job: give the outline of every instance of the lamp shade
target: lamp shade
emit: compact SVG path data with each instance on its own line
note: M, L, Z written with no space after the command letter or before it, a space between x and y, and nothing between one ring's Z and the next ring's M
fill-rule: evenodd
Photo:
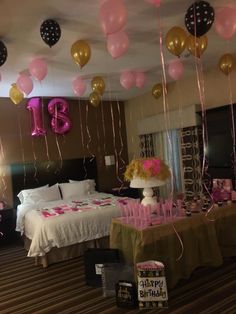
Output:
M166 180L170 177L170 171L168 166L158 157L151 157L149 158L141 158L132 160L130 164L127 167L125 174L125 179L130 181L130 187L135 188L142 188L144 197L141 203L146 206L147 205L153 205L156 203L156 199L153 195L153 190L151 188L161 186L166 184Z
M162 180L160 180L154 177L148 177L150 178L143 179L139 177L133 177L133 178L130 182L130 187L135 188L149 188L161 186L166 184L166 182Z

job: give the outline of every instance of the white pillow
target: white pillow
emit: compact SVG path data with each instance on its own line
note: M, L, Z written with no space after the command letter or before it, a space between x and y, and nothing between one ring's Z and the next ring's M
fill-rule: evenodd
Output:
M41 198L40 200L47 201L53 201L60 200L61 198L61 194L59 188L59 184L55 184L55 185L49 187L44 190L40 190Z
M89 182L79 181L78 182L68 183L61 183L59 184L62 195L62 198L65 199L77 198L81 196L85 196L89 194Z
M95 192L95 188L96 184L94 179L85 179L87 180L77 181L73 180L69 180L70 183L78 182L82 182L86 183L86 181L89 185L89 194L93 194Z
M39 187L40 188L29 189L23 190L19 193L18 193L17 197L18 197L21 203L26 203L28 199L29 198L31 197L29 196L32 192L36 192L42 189L44 189L48 187L48 183L47 185Z

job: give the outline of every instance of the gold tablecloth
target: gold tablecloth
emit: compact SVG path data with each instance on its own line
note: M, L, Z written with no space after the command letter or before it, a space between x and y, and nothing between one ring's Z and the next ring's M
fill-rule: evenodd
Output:
M206 213L194 214L190 217L183 218L166 224L152 226L142 230L138 229L131 225L123 223L120 219L113 219L111 226L110 239L110 248L118 248L121 252L125 262L134 264L134 268L136 263L149 260L156 260L164 263L168 287L173 288L181 278L189 278L194 269L201 266L221 266L224 256L236 256L236 232L234 231L236 226L236 204L224 207L213 208L206 217ZM178 237L179 235L183 244L183 250L181 247L181 243Z

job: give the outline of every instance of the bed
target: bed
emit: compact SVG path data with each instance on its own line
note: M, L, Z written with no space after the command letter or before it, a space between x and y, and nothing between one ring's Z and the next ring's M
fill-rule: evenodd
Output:
M117 197L110 194L98 192L96 162L95 158L84 158L59 161L21 164L12 164L11 169L14 205L17 210L17 214L16 231L20 232L24 239L24 245L28 252L27 255L35 259L35 265L42 264L44 268L53 263L73 258L82 255L87 248L96 247L109 247L109 239L110 225L112 218L120 216L119 202L122 202L124 198Z

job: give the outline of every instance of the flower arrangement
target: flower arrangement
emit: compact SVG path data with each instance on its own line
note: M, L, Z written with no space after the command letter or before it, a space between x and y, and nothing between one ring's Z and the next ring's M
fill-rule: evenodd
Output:
M130 181L136 177L138 177L145 180L151 177L153 177L159 180L164 181L168 178L169 178L171 173L170 172L169 167L158 157L152 157L148 158L143 158L133 159L129 165L127 167L124 176L125 176L125 180Z

